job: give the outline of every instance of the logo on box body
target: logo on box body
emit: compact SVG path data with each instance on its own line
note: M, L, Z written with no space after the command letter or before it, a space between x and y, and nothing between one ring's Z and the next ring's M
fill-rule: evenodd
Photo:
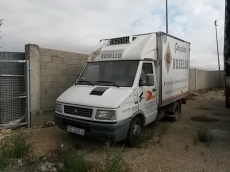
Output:
M183 46L179 46L177 42L175 45L175 54L177 50L178 51L181 53L182 52L186 53L186 48Z
M100 57L102 58L100 59L120 59L122 56L122 51L114 51L110 52L102 52Z
M171 67L172 57L170 47L169 43L168 43L165 54L164 59L167 71L167 73L169 73L170 65Z

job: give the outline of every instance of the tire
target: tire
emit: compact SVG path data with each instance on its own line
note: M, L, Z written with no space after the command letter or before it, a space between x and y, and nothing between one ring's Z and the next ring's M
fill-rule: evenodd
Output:
M129 128L128 135L126 141L126 142L130 147L134 147L135 146L140 142L141 134L141 130L142 126L141 119L139 117L135 117L132 121Z
M174 121L178 121L181 111L181 110L180 106L178 102L176 102L176 106L174 112Z

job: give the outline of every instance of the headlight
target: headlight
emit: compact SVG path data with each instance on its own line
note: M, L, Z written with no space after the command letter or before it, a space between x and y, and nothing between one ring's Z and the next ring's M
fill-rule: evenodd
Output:
M61 113L62 113L62 105L57 103L56 102L56 107L55 111Z
M116 120L115 111L100 110L98 110L95 117L96 119L105 120Z

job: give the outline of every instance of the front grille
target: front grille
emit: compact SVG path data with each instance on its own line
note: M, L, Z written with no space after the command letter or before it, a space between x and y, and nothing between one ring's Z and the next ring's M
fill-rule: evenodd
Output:
M64 106L64 113L67 114L79 116L91 118L92 116L93 109L84 108L78 107L68 106Z

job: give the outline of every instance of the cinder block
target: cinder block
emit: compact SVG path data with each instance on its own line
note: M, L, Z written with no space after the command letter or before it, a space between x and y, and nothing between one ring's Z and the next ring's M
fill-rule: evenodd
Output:
M55 88L49 90L49 94L53 95L57 95L58 93L58 89L53 89Z
M68 76L68 81L73 82L75 82L77 78L75 77L77 76Z
M59 81L64 82L68 81L68 76L58 76L58 81L61 82Z
M47 108L46 105L47 105L46 98L43 98L45 97L47 97L43 95L44 97L41 97L41 109L46 109Z
M79 65L72 64L70 65L68 65L68 69L71 70L77 70L78 66Z
M78 68L78 70L73 70L72 73L73 76L77 76L78 75L82 72L83 68Z
M59 95L63 93L66 89L64 88L58 88L58 93Z
M41 69L40 73L41 71L41 75L46 76L51 75L51 70L49 69Z
M46 68L46 62L40 62L40 68L42 69Z
M46 49L39 47L39 52L40 56L46 56Z
M62 82L60 81L58 82L59 88L64 88L66 90L71 87L74 83L75 82L66 81L68 82Z
M72 70L72 74L70 75L77 77L78 73L79 74L81 73L77 70Z
M62 70L56 70L56 75L61 76L62 76Z
M56 81L52 82L54 81L50 82L51 85L50 86L51 89L55 89L59 87L60 87L59 84L60 83Z
M47 81L58 81L58 80L57 76L47 76Z
M51 59L52 59L52 63L62 63L64 61L61 59L64 59L58 56L52 56Z
M40 81L43 82L43 81L47 81L47 77L43 75L40 76Z
M41 97L45 95L47 95L47 82L41 82L40 85L40 90L41 88L40 93Z
M72 71L70 70L62 70L62 74L63 76L67 76L72 75Z
M47 108L54 108L56 103L56 99L52 98L53 99L49 98L48 97L47 106L46 104Z
M51 62L51 57L49 56L40 56L40 60L43 62Z
M57 69L58 65L55 63L46 63L46 68L49 69Z
M51 70L51 74L52 76L56 76L58 74L56 74L58 70L56 69L49 69Z
M51 75L57 76L58 74L58 76L62 75L62 70L60 69L51 69Z
M68 69L68 65L66 64L58 64L58 69L66 69L67 70Z
M63 63L66 64L73 64L73 58L70 58L66 57L68 58L63 58Z

